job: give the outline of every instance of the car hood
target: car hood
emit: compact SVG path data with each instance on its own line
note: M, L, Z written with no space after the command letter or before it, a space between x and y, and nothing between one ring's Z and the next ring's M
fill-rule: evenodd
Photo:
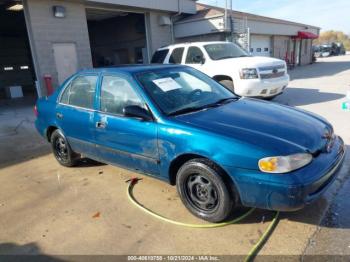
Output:
M276 66L285 64L284 60L269 57L265 57L254 56L250 57L242 57L219 60L217 62L221 63L221 64L229 66L230 65L235 64L239 65L240 68L255 68L271 66Z
M333 133L333 128L326 120L313 114L286 106L259 100L246 98L242 98L236 101L217 107L176 117L177 120L188 125L217 134L232 138L241 142L249 143L253 145L277 154L284 155L302 152L307 152L316 154L325 147L327 142L323 137L328 132Z

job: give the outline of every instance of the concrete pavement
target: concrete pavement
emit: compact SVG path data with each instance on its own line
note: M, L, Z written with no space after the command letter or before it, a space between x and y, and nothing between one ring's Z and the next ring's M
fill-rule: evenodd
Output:
M99 165L89 162L83 162L78 168L64 168L57 163L50 152L50 147L33 129L34 117L29 106L0 104L0 182L1 186L0 197L0 254L36 254L59 255L84 254L194 254L243 255L247 253L267 227L274 213L269 211L259 210L240 224L208 230L183 228L161 222L141 212L129 203L126 194L125 180L136 175L130 171L107 165ZM341 103L345 98L346 91L350 89L350 56L323 58L316 64L298 68L290 72L293 80L284 94L276 98L273 102L292 105L312 111L325 117L334 125L336 133L342 136L350 150L350 112L346 112L341 109ZM294 255L296 259L306 253L310 255L310 243L327 225L318 226L334 196L345 182L349 172L349 152L347 162L336 182L320 200L300 211L292 213L283 213L279 224L271 237L262 250L260 254L279 255ZM144 180L135 188L135 196L146 206L164 215L178 220L202 223L185 209L177 195L175 188L148 177L137 175ZM348 226L342 226L342 232L348 232Z

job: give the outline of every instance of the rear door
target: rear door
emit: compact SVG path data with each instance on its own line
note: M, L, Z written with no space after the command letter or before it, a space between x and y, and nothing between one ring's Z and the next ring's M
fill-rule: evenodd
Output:
M68 140L73 150L77 152L82 153L88 156L94 156L96 152L94 144L94 132L95 130L94 121L96 94L96 88L98 80L98 74L90 74L88 75L79 75L67 84L60 96L56 109L56 120L59 126Z
M95 127L96 150L102 161L113 163L124 167L141 171L145 173L156 175L160 173L158 168L159 158L157 143L157 123L152 121L146 121L130 117L124 116L123 111L124 107L131 105L137 105L148 110L145 103L135 87L136 83L132 81L131 77L123 74L115 74L111 75L103 75L98 93L100 97L98 105L99 110L96 112L95 121Z
M172 64L181 64L183 59L184 49L186 48L182 47L177 47L179 48L174 48L168 58L166 62Z

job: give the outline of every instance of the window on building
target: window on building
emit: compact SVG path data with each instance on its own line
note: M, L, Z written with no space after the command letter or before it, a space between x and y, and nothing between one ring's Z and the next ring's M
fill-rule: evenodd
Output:
M191 46L193 47L189 47L186 58L186 64L199 64L203 62L204 60L204 56L202 52L199 47Z
M151 60L151 63L163 63L165 58L167 55L169 51L169 49L162 49L164 50L159 50L155 52Z
M261 52L262 50L262 48L256 48L256 52Z
M100 102L100 111L119 115L123 115L123 109L127 106L135 105L140 106L144 108L144 104L133 88L127 80L122 77L116 76L104 76L102 82L101 89Z
M269 48L265 47L264 50L264 52L268 52L269 50Z
M84 76L79 76L72 80L67 88L66 87L63 94L62 94L60 102L64 104L90 109L94 109L94 101L96 85L98 77L99 76L88 75Z
M254 52L254 48L250 48L250 52L253 53Z
M182 48L178 48L174 49L171 55L170 54L169 63L181 64L179 63L181 63L184 50L183 46Z

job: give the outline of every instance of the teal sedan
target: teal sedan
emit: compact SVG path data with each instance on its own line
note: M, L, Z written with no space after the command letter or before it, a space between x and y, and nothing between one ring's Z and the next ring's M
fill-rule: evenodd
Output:
M68 79L52 96L39 99L35 107L37 131L51 143L53 153L59 163L69 167L76 166L80 158L86 157L102 162L120 166L164 180L177 187L178 192L184 204L194 215L211 222L223 221L240 205L273 210L290 211L301 209L308 203L320 197L335 179L344 159L345 149L342 139L334 134L332 125L323 118L314 114L294 108L264 101L239 97L206 75L196 70L185 66L171 65L154 65L150 66L132 66L87 70L79 72Z

